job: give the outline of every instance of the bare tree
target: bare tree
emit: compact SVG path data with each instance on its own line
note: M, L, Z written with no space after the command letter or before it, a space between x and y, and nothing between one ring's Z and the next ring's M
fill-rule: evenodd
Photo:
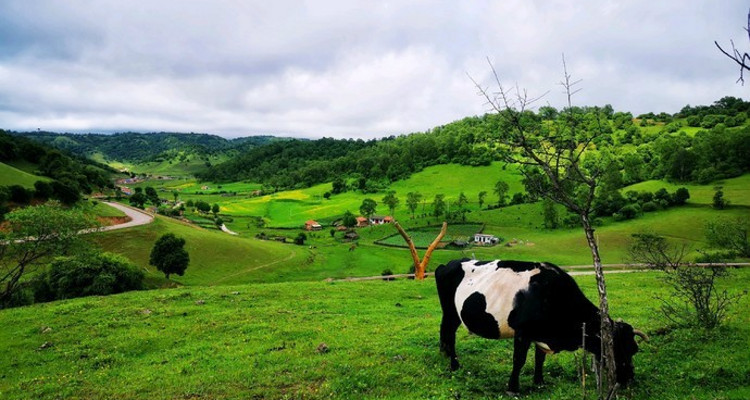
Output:
M411 238L397 221L394 224L399 233L405 240L410 250L414 265L415 271L415 279L420 280L424 279L426 267L431 257L432 252L436 249L441 240L445 235L447 231L447 222L443 222L442 228L438 235L428 247L421 261L420 260L415 246Z
M732 60L739 65L740 69L740 76L737 82L741 82L744 86L744 71L750 71L750 55L746 52L742 53L735 47L734 41L730 40L731 46L732 48L731 53L723 48L715 40L714 42L716 46L721 52ZM745 29L748 34L748 38L750 41L750 11L748 14L747 26Z
M584 116L582 110L572 107L572 96L580 90L577 86L581 80L574 81L569 73L563 56L563 79L560 83L567 98L567 108L550 124L529 110L531 106L544 95L534 98L516 86L510 89L503 85L492 63L488 60L497 90L493 92L472 80L489 107L501 117L499 137L503 146L502 155L506 162L520 165L526 187L530 194L549 199L564 206L579 217L591 252L596 275L601 320L602 368L604 383L599 398L611 398L616 391L613 337L606 287L598 245L592 224L593 203L603 174L612 162L611 158L593 148L594 141L606 134L598 111L591 115Z

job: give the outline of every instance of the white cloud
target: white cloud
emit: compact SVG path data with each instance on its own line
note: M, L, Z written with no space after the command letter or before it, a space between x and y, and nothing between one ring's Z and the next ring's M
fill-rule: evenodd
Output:
M739 71L713 47L713 39L728 44L730 37L747 46L742 28L748 6L741 1L623 2L579 1L461 2L412 1L404 2L270 2L102 1L94 3L4 1L0 8L0 47L0 128L21 130L38 128L61 131L164 130L206 132L224 135L273 134L313 137L377 137L423 130L486 110L465 73L486 84L490 83L485 57L489 57L505 82L526 87L533 95L551 91L544 101L560 107L563 99L556 84L561 78L560 54L565 53L570 71L583 81L577 105L612 104L617 110L677 112L685 104L706 104L726 95L744 97L747 89L735 83Z

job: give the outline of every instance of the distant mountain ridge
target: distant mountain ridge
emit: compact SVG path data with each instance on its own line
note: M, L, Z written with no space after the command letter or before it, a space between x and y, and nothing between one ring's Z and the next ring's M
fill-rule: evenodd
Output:
M255 136L231 139L209 134L162 132L146 133L126 132L110 134L98 134L94 133L84 134L61 133L41 131L33 132L8 132L14 135L22 136L74 154L89 157L98 152L108 159L117 161L138 162L152 161L168 152L181 151L192 153L202 157L235 150L240 152L278 140L285 140L271 136Z

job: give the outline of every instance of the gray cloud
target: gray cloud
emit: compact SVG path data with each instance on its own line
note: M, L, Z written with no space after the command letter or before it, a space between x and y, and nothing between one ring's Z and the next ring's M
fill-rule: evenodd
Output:
M650 111L676 112L686 104L707 104L727 95L744 97L747 89L735 83L739 71L713 47L713 39L726 43L732 38L749 47L742 30L748 5L741 1L672 1L668 2L562 1L460 2L436 1L372 2L281 1L277 2L217 1L5 1L0 6L0 128L22 130L39 128L62 131L164 130L208 132L228 136L271 134L300 136L375 137L420 131L486 110L465 73L485 84L490 83L485 57L489 56L505 83L522 85L535 95L550 91L543 101L561 107L563 99L557 85L561 77L560 55L565 52L570 71L584 82L575 103L585 105L612 104L616 109L640 113Z

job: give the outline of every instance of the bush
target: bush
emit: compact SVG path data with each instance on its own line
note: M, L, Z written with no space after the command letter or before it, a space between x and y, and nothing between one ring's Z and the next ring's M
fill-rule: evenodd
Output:
M659 205L655 202L654 201L650 201L645 203L641 206L641 210L644 212L651 212L656 211L659 209Z
M672 203L675 205L684 205L686 202L690 197L690 196L689 192L687 188L682 187L678 189L677 189L673 196Z
M392 276L393 274L392 270L388 269L386 269L381 272L382 277L383 276L384 276L383 280L387 281L391 281L396 279Z
M637 204L628 204L619 210L617 213L613 214L613 216L616 221L620 221L632 219L636 217L640 210Z
M50 299L63 299L94 295L107 295L132 290L138 290L143 288L144 273L126 259L116 254L104 252L87 254L70 257L59 257L52 262L46 276L46 286L38 281L35 286L35 297L41 301Z
M673 323L682 326L697 326L708 329L714 328L721 324L727 315L731 306L737 303L740 297L747 293L730 293L717 287L717 280L731 276L729 272L725 267L701 267L681 264L688 251L686 245L679 248L668 242L666 238L655 234L647 233L633 234L628 247L629 256L633 262L645 264L651 268L660 270L665 274L661 277L671 289L669 294L664 296L658 295L654 297L661 302L661 312L663 316Z

